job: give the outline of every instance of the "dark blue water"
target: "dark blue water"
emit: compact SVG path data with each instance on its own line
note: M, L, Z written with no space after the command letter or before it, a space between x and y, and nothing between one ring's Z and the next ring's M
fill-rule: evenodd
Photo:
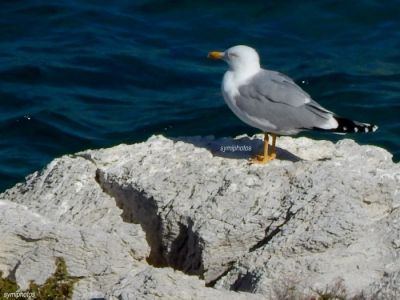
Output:
M230 136L257 131L241 123L224 104L219 91L221 78L226 67L222 62L209 62L205 56L209 50L219 50L237 44L247 44L259 49L264 67L278 70L291 76L321 104L343 116L378 124L380 128L376 134L349 136L363 144L373 144L381 146L392 152L397 162L400 156L400 1L230 1L223 4L219 1L57 1L0 1L0 191L12 185L33 171L41 168L54 157L84 149L112 146L122 142L131 143L143 140L153 134L163 134L168 136L191 135L205 135ZM334 135L312 135L314 138L339 139Z

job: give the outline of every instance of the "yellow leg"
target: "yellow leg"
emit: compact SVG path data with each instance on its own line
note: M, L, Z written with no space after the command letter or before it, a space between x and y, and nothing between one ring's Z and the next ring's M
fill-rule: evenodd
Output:
M271 160L276 158L276 138L277 138L275 134L271 134L273 139L272 140L272 150L270 155L269 155L271 158Z
M272 139L273 137L272 144L272 150L270 155L268 152L268 148L269 140L268 133L264 133L264 142L263 153L262 155L258 155L254 158L252 160L253 163L265 164L265 163L276 158L276 151L275 147L276 141L276 135L272 134Z

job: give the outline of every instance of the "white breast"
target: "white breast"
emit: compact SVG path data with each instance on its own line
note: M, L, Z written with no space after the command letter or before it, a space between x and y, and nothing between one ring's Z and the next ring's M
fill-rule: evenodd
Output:
M235 83L233 71L227 71L224 75L222 83L222 91L225 99L225 96L228 96L229 99L232 99L239 94L238 87ZM227 103L228 105L229 107L229 103ZM227 101L227 99L224 100Z
M235 101L235 97L239 95L238 86L235 81L234 75L232 71L227 71L224 75L222 83L222 92L225 102L232 111L243 121L242 116L241 118L242 113L241 112L236 105Z

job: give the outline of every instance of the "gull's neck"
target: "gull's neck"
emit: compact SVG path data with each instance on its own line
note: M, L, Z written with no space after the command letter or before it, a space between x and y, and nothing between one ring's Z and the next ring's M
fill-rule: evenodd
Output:
M239 94L238 90L240 86L244 84L261 70L262 70L260 66L253 66L251 67L247 66L244 68L229 68L225 74L223 78L222 85L222 89L225 101L227 102L228 106L230 106L231 99L233 99L235 95Z
M250 64L252 65L241 66L235 69L231 68L227 71L231 73L231 75L233 80L239 85L245 82L256 74L261 70L261 68L259 64Z

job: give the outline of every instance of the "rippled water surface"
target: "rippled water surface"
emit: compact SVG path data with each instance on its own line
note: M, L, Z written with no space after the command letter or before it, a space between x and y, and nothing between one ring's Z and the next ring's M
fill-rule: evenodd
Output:
M163 134L168 136L191 135L207 135L230 136L257 131L241 123L226 107L220 95L220 81L226 66L221 62L209 62L205 56L209 50L219 50L237 44L247 44L259 49L264 67L278 70L291 76L320 103L339 114L359 120L379 124L380 130L372 135L349 135L360 143L380 145L393 153L396 162L400 157L400 1L230 1L223 5L218 1L24 1L0 1L0 191L13 185L57 156L89 148L108 147L122 142L131 143L144 140L152 134ZM337 140L341 136L306 134L313 137Z

